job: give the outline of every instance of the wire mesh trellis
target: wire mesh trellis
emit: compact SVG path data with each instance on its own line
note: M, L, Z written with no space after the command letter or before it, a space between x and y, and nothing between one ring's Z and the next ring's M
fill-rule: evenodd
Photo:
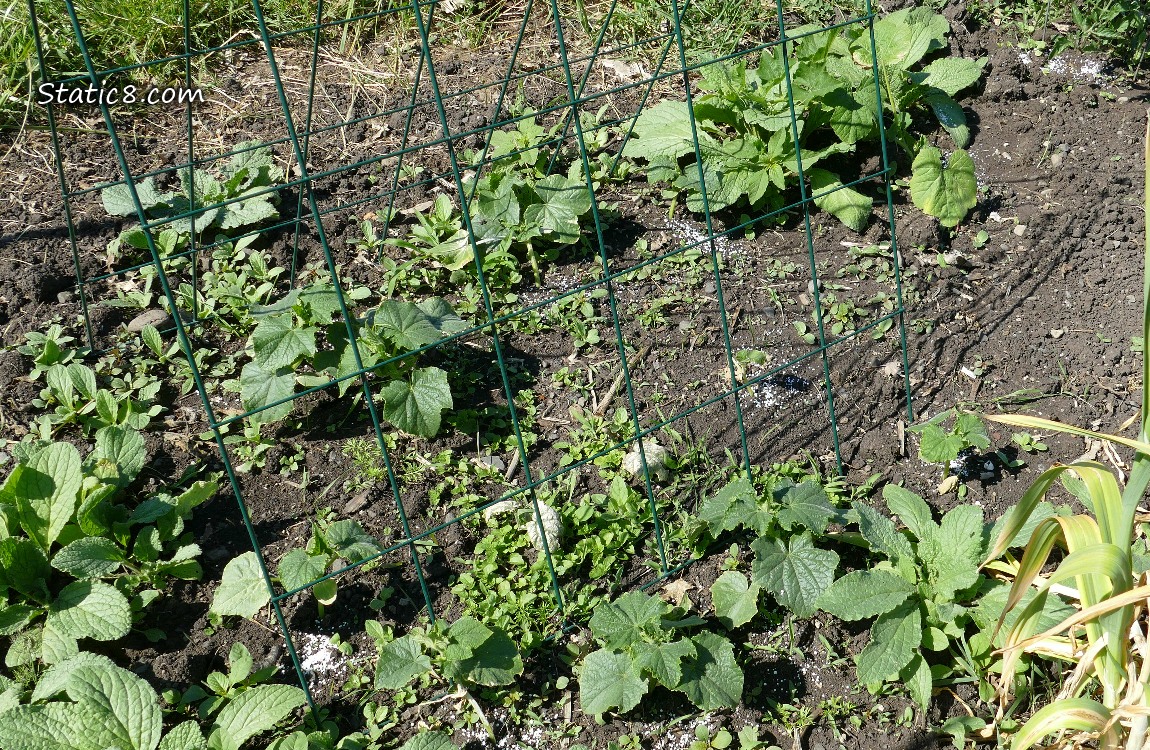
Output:
M312 696L282 604L292 596L379 558L408 557L428 618L441 614L418 545L422 541L504 500L528 500L535 519L555 610L562 621L569 617L538 495L542 489L620 449L636 451L654 551L655 584L689 564L666 549L649 439L707 410L747 476L778 436L767 417L749 415L762 391L795 380L820 391L830 444L841 472L839 410L831 360L834 349L860 345L869 333L890 328L897 336L908 417L911 410L902 288L894 231L893 172L880 116L878 167L815 195L804 171L802 148L795 151L798 199L738 219L712 211L699 130L692 108L700 71L783 50L789 136L798 144L803 121L795 102L790 52L807 37L853 26L865 29L877 111L882 111L871 8L834 26L789 31L782 2L769 9L775 37L711 59L696 54L683 25L689 3L672 0L664 24L638 39L617 40L611 33L622 13L614 0L584 30L556 0L530 0L486 27L483 52L459 53L436 32L452 20L450 3L418 0L332 20L320 0L312 26L292 30L270 29L261 0L252 0L258 28L251 37L209 49L194 49L186 22L184 52L153 63L98 71L86 44L84 17L70 0L64 4L86 72L62 81L54 78L40 46L41 79L55 85L109 87L109 82L179 66L189 89L211 64L237 70L247 63L269 87L259 114L247 103L224 120L245 142L232 149L207 137L195 103L184 109L182 153L159 166L140 157L108 102L98 103L110 150L109 178L79 188L69 170L68 135L51 103L47 109L80 297L91 346L102 344L88 312L110 282L134 273L154 271L207 419L302 687ZM354 383L381 457L400 530L374 554L299 587L284 590L269 571L265 546L251 517L228 432L267 412L289 406ZM320 269L329 278L352 366L330 378L251 408L221 409L195 354L219 324L218 312L200 305L206 257L231 252L243 240L278 232L289 257L292 288ZM480 336L494 359L499 408L505 410L518 485L443 519L412 524L412 488L405 485L392 450L395 431L381 413L381 369L426 354L437 356ZM397 236L399 220L414 204L435 194L450 195L460 211L462 246L473 270L471 320L440 337L384 359L365 356L354 266L383 263L383 248L370 258L342 240L350 216L372 211L382 225L379 238ZM527 437L515 362L530 335L517 326L531 315L599 292L607 337L625 415L623 435L568 463L546 459ZM495 162L549 150L544 174L561 174L560 150L574 155L566 168L590 203L581 246L588 251L584 275L557 289L521 281L514 294L492 293L489 231L475 222L478 180ZM618 197L638 183L634 177L611 183L640 113L669 96L686 100L701 215L671 244L642 256L621 255ZM709 279L703 286L714 303L711 358L723 373L719 386L704 388L667 378L680 393L698 392L696 403L677 402L669 414L656 408L636 371L664 357L658 337L641 347L623 293L645 269L686 257L698 257ZM755 333L735 330L744 307L731 301L738 281L726 266L727 247L752 228L786 215L808 271L814 346L749 374L737 355ZM892 303L871 321L844 332L833 333L821 293L819 242L811 209L817 197L870 182L881 184L893 272ZM148 213L148 181L268 148L291 166L283 183L221 201L197 201L198 180L187 180L187 205L158 219ZM395 66L382 87L356 86L339 102L326 90L328 51L348 28L365 20L407 29L388 49ZM120 184L140 225L143 259L95 273L82 257L83 228L76 219L103 190ZM277 219L215 240L196 231L198 220L245 201L276 194L288 196ZM493 153L494 136L534 125L539 118L551 124L547 137ZM186 249L166 245L162 232L188 225ZM379 74L345 63L338 71L351 79ZM612 80L604 74L604 61L625 71ZM29 0L36 40L37 7ZM190 0L183 0L184 18L191 18ZM378 140L380 153L366 153Z

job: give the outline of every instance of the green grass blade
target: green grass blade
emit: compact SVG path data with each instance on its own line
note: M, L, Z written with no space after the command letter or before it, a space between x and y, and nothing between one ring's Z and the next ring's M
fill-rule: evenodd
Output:
M1037 711L1023 726L1014 737L1011 746L1011 750L1027 750L1044 736L1064 730L1101 732L1110 720L1110 711L1096 701L1085 698L1074 698L1054 702ZM1116 742L1115 731L1112 727L1107 734L1108 741L1104 740L1102 746L1113 746Z

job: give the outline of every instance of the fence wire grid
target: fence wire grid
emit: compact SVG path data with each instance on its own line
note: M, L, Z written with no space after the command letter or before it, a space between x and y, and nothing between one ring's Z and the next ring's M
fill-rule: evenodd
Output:
M755 458L747 436L766 427L748 415L757 390L799 370L811 374L825 410L834 457L842 470L832 351L884 326L897 336L908 416L913 419L900 267L894 235L893 174L882 117L877 117L882 160L873 172L843 181L835 190L872 182L885 197L885 218L894 273L893 306L866 325L835 335L819 293L811 294L814 344L795 356L748 373L732 333L742 308L731 304L724 249L755 227L784 216L801 236L811 291L821 289L812 209L815 195L797 150L798 199L750 217L712 211L693 100L703 68L744 63L783 49L791 135L797 144L803 123L794 99L790 53L806 37L852 26L867 30L878 112L882 110L870 1L862 14L832 26L789 30L782 1L763 9L777 36L711 59L692 49L686 21L690 0L670 0L664 23L640 38L619 39L620 0L605 4L593 22L555 0L524 0L514 18L504 14L483 27L483 45L468 58L438 33L454 23L458 2L413 0L362 14L332 18L320 0L310 26L288 30L268 28L263 0L251 0L259 27L248 37L207 49L192 48L190 24L184 23L185 52L144 65L98 70L88 49L84 13L70 0L64 4L85 69L80 75L49 69L34 1L29 2L43 82L100 88L132 76L180 69L186 88L212 66L257 68L267 85L266 111L234 110L228 122L236 148L205 138L196 103L183 108L184 147L175 162L152 170L135 157L122 117L102 101L99 110L118 179L80 188L67 172L69 128L61 127L58 105L46 106L89 345L102 346L89 313L112 282L138 272L154 273L172 319L172 329L185 357L302 688L314 700L282 604L290 597L382 557L409 557L428 618L441 617L418 544L505 499L529 499L542 543L557 618L570 622L540 507L539 489L614 451L638 449L658 572L646 587L675 574L692 561L675 559L666 552L648 439L707 408L726 422L727 445L749 477ZM378 552L293 590L279 587L252 519L228 434L262 415L351 383L361 393L401 527L398 538L380 542ZM210 391L195 352L220 322L217 311L200 306L206 259L274 231L290 246L292 289L320 271L329 277L354 365L349 371L250 409L225 409ZM439 523L411 524L409 497L392 451L396 431L382 415L380 368L481 340L495 360L519 485ZM472 319L438 339L382 360L365 357L360 303L349 244L338 240L371 214L380 241L411 228L412 205L445 194L461 214L464 247L474 275ZM604 350L614 347L614 366L629 429L622 439L566 465L548 465L524 435L522 400L517 398L517 323L534 313L590 295L603 301ZM562 174L561 150L573 156L566 172L591 206L580 226L582 250L598 275L556 289L531 285L527 269L514 294L493 292L489 283L491 241L474 219L479 179L499 160L531 157L537 151L547 156L545 175ZM635 371L646 367L620 290L643 270L690 253L708 265L720 346L710 355L727 374L723 386L668 414L645 405ZM670 97L686 102L699 196L692 233L641 258L621 259L617 202L637 177L614 180L638 116ZM182 169L202 168L270 146L287 177L261 194L282 196L277 217L253 230L214 239L190 230L186 249L167 246L161 232L262 195L256 192L217 202L196 201L197 180L191 179L187 210L157 219L149 214L143 181ZM96 273L82 260L79 216L103 189L122 185L142 230L144 259ZM341 70L360 85L341 100L329 92L331 53L342 48L350 29L366 22L403 27L408 35L388 48L395 65L386 77L353 58ZM541 118L549 135L514 148L493 148L496 139L532 128ZM386 246L360 244L359 265L382 262ZM365 154L383 133L388 137L380 153ZM192 17L191 0L183 0L184 19Z

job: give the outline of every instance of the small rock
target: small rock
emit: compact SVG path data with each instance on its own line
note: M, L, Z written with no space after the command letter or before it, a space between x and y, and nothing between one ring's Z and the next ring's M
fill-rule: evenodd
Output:
M158 327L156 328L164 327L171 322L171 317L167 312L161 309L151 309L139 314L130 321L127 325L127 330L134 333L138 333L148 326Z
M74 292L65 290L59 293L57 296L58 303L63 304L68 304L74 301Z
M1014 226L1012 230L1014 234L1018 236L1022 236L1026 233L1027 229L1027 224L1019 224Z
M1114 363L1121 357L1121 350L1116 347L1110 347L1105 350L1102 355L1102 360L1107 363Z
M479 464L498 471L504 471L506 467L504 462L500 457L492 455L488 455L484 456L481 456L476 459Z
M1050 337L1056 340L1062 337L1066 333L1066 329L1050 329Z

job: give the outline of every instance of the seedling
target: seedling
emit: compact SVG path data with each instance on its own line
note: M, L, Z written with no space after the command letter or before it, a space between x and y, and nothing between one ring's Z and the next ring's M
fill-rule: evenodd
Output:
M909 431L921 434L919 453L921 460L928 463L943 464L944 477L948 477L951 471L955 471L960 479L964 479L971 474L964 459L988 448L991 443L982 419L977 414L960 412L954 409L938 414L925 423L911 427ZM947 430L943 425L953 417L953 425Z
M1048 450L1048 446L1044 443L1040 441L1039 437L1027 432L1021 432L1012 434L1012 441L1018 445L1022 450L1028 453L1044 452Z

